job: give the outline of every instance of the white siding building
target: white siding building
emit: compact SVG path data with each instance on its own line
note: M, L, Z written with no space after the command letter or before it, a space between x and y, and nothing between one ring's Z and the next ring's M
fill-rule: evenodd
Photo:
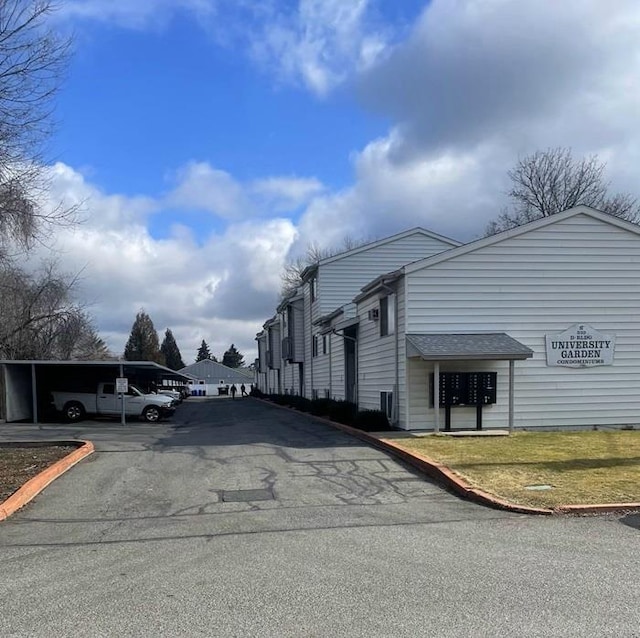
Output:
M327 325L325 318L343 305L350 307L350 313L343 311L336 314L347 318L356 312L351 301L363 286L374 277L404 264L459 246L459 242L441 236L421 228L415 228L321 260L304 271L301 286L278 306L276 315L264 324L264 330L257 335L259 354L264 347L264 356L260 354L259 361L264 363L265 372L258 372L257 383L260 390L270 393L295 393L311 398L329 398L356 400L355 341L357 334L357 322ZM276 344L276 334L280 335L281 340ZM334 334L331 330L341 331L339 335Z
M344 311L343 306L349 307L353 298L364 285L374 277L412 261L424 258L460 246L460 242L441 236L421 228L416 228L370 243L322 260L305 270L303 278L305 340L304 377L306 381L304 394L309 398L325 397L355 401L357 392L355 340L357 336L357 324L348 320L349 313ZM337 314L342 308L345 319L340 323ZM330 328L340 332L340 336L330 333ZM331 323L327 324L326 318L331 316Z
M477 427L479 416L485 428L529 427L623 426L640 424L640 227L582 206L409 264L368 284L356 299L358 323L358 402L361 409L379 409L385 402L394 423L402 429L429 430L446 426L448 413L453 429ZM451 409L434 408L434 394L453 402ZM470 386L487 382L486 391ZM466 373L481 373L485 376L469 377Z

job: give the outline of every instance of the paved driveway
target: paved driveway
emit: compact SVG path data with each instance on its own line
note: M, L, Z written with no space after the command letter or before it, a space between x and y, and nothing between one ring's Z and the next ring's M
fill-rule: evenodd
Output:
M49 487L35 502L0 526L0 603L5 635L141 636L145 635L236 636L606 636L639 636L640 570L634 557L640 540L639 532L613 518L571 519L532 518L490 510L458 499L379 452L312 419L251 400L186 401L171 423L153 426L137 423L124 428L117 423L49 428L1 426L5 436L22 432L37 436L91 438L99 451Z

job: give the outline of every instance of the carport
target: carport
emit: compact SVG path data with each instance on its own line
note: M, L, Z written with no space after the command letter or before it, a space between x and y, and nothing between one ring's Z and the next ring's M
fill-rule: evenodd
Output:
M153 383L159 387L171 383L184 383L190 377L150 361L62 361L40 360L0 360L0 420L5 422L26 421L37 423L52 416L50 391L59 391L95 392L98 383L124 377L147 392Z

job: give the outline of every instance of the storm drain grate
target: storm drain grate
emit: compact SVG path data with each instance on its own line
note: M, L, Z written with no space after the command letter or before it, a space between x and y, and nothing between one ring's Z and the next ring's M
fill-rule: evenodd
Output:
M262 501L273 500L274 498L273 493L268 489L249 489L247 490L238 490L222 491L221 496L223 502L239 502Z

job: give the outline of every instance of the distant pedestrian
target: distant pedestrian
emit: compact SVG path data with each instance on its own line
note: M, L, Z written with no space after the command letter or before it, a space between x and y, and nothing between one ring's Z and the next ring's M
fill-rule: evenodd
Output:
M232 399L235 399L236 392L237 390L235 384L232 384L230 390L232 397Z
M241 384L240 388L242 397L249 396L247 392L244 384Z

